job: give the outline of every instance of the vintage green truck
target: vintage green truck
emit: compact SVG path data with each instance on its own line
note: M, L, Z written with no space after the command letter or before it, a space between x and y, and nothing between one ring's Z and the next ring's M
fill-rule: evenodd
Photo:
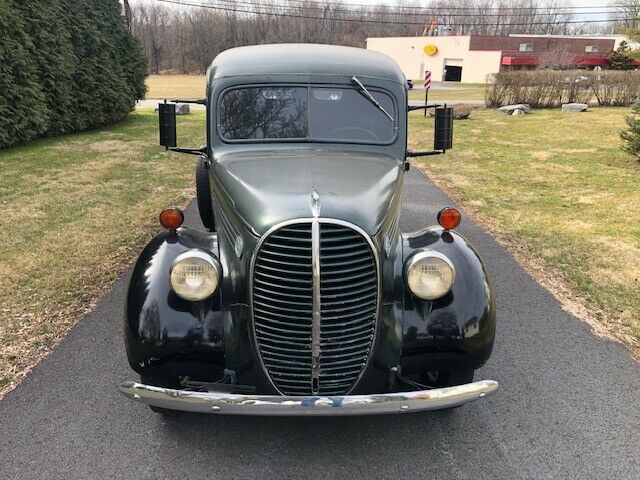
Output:
M154 238L142 252L132 274L125 309L125 342L129 363L142 379L122 382L120 392L159 411L183 410L224 414L286 415L334 415L403 412L455 407L493 393L499 385L493 380L473 381L474 373L490 356L495 336L495 302L485 266L465 239L453 231L460 221L459 211L444 207L431 226L414 233L401 233L399 226L403 181L410 157L442 153L452 146L452 109L438 105L408 107L406 76L388 56L361 49L322 45L264 45L231 49L218 55L207 72L206 99L192 101L206 105L206 147L190 148L176 146L175 102L164 102L159 107L161 145L167 149L199 155L197 170L197 201L205 231L182 226L182 211L170 208L160 214L165 231ZM408 111L419 108L435 108L434 150L424 152L407 151Z

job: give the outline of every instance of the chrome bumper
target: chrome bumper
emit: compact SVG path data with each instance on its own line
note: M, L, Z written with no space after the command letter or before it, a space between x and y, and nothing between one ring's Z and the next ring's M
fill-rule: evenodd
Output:
M156 387L130 381L122 382L118 390L126 396L149 405L170 409L193 412L238 415L278 415L282 416L351 415L358 415L411 412L455 407L477 400L493 393L498 389L498 383L492 380L484 380L457 386L419 391L383 394L336 396L327 397L317 396L301 397L297 396L249 395L178 390Z

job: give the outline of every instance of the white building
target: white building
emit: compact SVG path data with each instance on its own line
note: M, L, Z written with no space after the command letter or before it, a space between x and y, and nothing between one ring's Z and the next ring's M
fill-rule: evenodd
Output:
M367 48L387 55L395 60L408 78L413 79L423 78L425 70L431 71L433 81L455 81L467 83L484 83L489 75L505 69L514 69L533 68L539 64L543 55L556 51L562 51L567 64L576 68L592 68L596 66L607 67L607 54L629 38L622 35L579 36L521 35L499 36L472 35L468 36L377 37L367 38Z

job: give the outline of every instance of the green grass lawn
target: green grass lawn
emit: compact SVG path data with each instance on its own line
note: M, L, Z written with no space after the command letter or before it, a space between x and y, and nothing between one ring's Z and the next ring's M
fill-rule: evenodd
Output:
M454 148L444 156L426 157L417 161L427 174L486 222L487 227L508 243L541 282L555 292L582 297L590 315L613 335L638 348L640 337L640 165L620 150L619 131L624 127L623 116L629 110L618 108L599 108L580 114L563 113L558 110L537 110L529 116L506 117L491 110L475 110L469 120L455 122ZM417 136L417 132L430 131L430 120L414 113L410 120L414 131L410 143L417 149L429 147L429 142ZM554 275L560 276L560 282L554 281Z
M133 113L126 122L97 131L38 141L28 145L0 151L0 195L3 211L0 221L4 233L0 250L0 395L41 356L51 349L64 334L134 259L153 232L158 230L157 215L163 207L174 204L183 205L192 197L195 157L165 153L157 144L157 116L150 110ZM186 117L180 117L179 135L183 144L200 145L204 137L204 112L199 112Z

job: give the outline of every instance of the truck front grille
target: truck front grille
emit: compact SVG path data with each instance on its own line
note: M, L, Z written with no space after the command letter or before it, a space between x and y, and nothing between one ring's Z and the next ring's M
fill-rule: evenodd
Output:
M256 343L267 373L278 390L285 395L338 395L347 393L355 385L367 363L374 339L378 306L378 269L376 257L368 240L355 229L343 224L320 219L315 231L312 220L285 226L269 234L262 242L254 260L252 302ZM319 267L319 275L313 276L314 260ZM318 310L314 323L314 304ZM314 230L319 237L314 244ZM313 244L319 246L314 252Z

